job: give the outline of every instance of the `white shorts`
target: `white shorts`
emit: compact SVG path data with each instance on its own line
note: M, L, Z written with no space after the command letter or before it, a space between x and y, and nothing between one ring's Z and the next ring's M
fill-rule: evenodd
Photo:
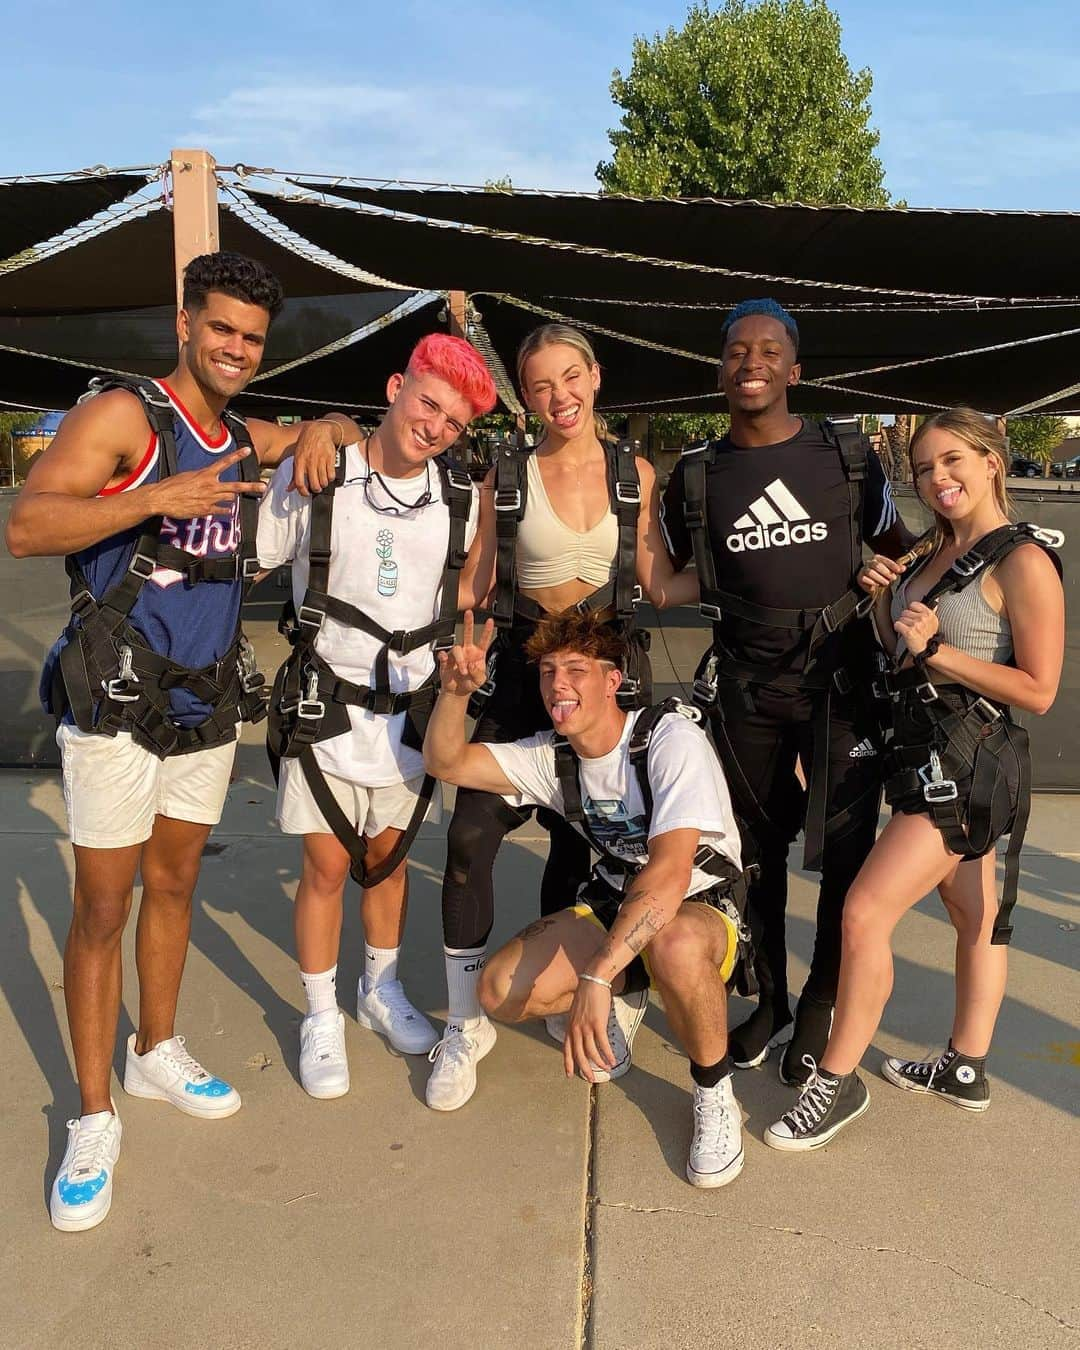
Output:
M325 779L341 809L361 834L374 838L388 828L405 829L411 820L423 781L423 774L406 781L381 786L367 787L333 775L325 774ZM277 823L285 834L333 833L314 800L300 764L294 759L282 759L280 767L277 803ZM425 818L438 822L441 818L441 786L437 783Z
M61 724L55 733L62 760L63 789L71 843L91 848L119 848L141 843L152 835L155 815L211 826L220 822L236 750L236 741L163 760L134 742L129 732L119 732L115 737L82 731L73 725Z

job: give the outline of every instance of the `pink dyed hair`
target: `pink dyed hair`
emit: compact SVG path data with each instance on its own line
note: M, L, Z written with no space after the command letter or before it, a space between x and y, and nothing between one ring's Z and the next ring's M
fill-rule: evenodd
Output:
M471 404L474 416L486 415L495 405L498 396L492 377L480 353L468 341L443 333L435 333L424 336L413 350L406 371L413 375L432 374L443 380Z

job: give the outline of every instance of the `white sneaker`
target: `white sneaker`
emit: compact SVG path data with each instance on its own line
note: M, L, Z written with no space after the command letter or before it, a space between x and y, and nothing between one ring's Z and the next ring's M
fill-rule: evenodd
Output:
M357 1021L360 1026L377 1032L387 1037L394 1049L403 1054L427 1054L440 1039L433 1026L410 1002L400 981L385 982L365 994L362 981L358 984L357 1003Z
M741 1137L741 1112L734 1094L732 1077L730 1073L712 1088L695 1085L693 1098L694 1126L686 1172L689 1182L696 1187L713 1188L728 1184L738 1176L744 1166L744 1153Z
M304 1017L300 1026L299 1074L302 1087L312 1097L322 1099L336 1098L348 1093L350 1083L344 1033L345 1018L341 1010L330 1010Z
M567 1029L568 1013L549 1015L544 1018L545 1029L549 1037L560 1045L564 1043Z
M632 1042L648 1008L649 992L647 988L633 992L613 995L607 1031L609 1042L616 1061L614 1067L592 1065L594 1082L604 1082L620 1078L631 1069Z
M490 1052L496 1041L496 1030L488 1018L481 1017L462 1026L449 1025L442 1038L430 1051L429 1058L434 1067L427 1083L426 1098L428 1106L435 1110L450 1111L458 1109L469 1100L476 1090L478 1062Z
M226 1082L209 1074L186 1049L185 1036L178 1035L158 1044L141 1056L135 1053L135 1034L128 1037L126 1065L123 1086L127 1094L149 1099L167 1101L186 1113L201 1118L225 1118L240 1109L241 1099L237 1091Z
M120 1151L122 1128L114 1107L113 1113L101 1112L94 1116L67 1121L68 1139L66 1150L50 1193L50 1219L55 1228L69 1232L86 1230L102 1222L109 1212L112 1197L113 1173Z

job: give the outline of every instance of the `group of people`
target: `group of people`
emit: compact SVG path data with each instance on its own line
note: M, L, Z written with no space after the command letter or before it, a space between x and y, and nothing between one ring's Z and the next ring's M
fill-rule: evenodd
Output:
M240 724L266 715L266 688L239 622L244 588L265 570L292 564L292 601L281 625L293 647L270 692L268 745L278 781L277 823L303 842L293 921L305 1013L300 1025L299 1082L316 1099L346 1094L350 1078L336 978L346 881L358 881L365 947L356 1018L404 1054L429 1055L428 1106L445 1112L465 1106L501 1022L543 1017L570 1074L603 1083L628 1069L652 986L689 1061L693 1097L687 1180L711 1188L733 1181L745 1161L732 1071L760 1065L778 1047L780 1078L800 1091L765 1142L788 1151L820 1147L869 1105L858 1071L891 991L891 932L903 913L936 886L956 929L956 1014L945 1051L925 1061L884 1061L888 1081L978 1111L990 1102L985 1062L1005 983L1009 912L1029 793L1026 742L1009 709L1046 712L1056 693L1065 641L1060 568L1044 533L1011 521L1003 440L989 420L966 408L937 414L921 426L909 450L915 484L935 526L918 544L898 518L882 468L852 422L810 423L789 412L787 391L799 381L797 324L774 300L742 302L723 321L720 382L732 419L727 436L686 450L662 496L651 464L610 439L595 409L602 374L588 339L569 326L547 323L524 339L516 366L522 398L543 433L534 452L505 446L479 489L449 453L472 420L495 407L496 388L480 354L461 337L428 335L386 384L387 411L370 436L339 412L290 428L236 416L227 405L255 374L282 289L260 263L224 252L195 259L185 273L178 366L164 379L99 381L36 463L7 525L11 553L66 556L73 616L47 659L42 698L56 717L76 883L63 982L81 1103L50 1197L51 1222L66 1232L92 1228L108 1214L122 1132L109 1078L121 998L121 942L138 873L139 1027L128 1043L123 1089L209 1119L240 1109L237 1090L202 1067L175 1026L201 851L223 808ZM440 809L441 783L456 785L441 902L449 1015L441 1035L407 996L399 968L410 844L422 820ZM494 861L503 838L535 810L551 839L535 921L490 956ZM647 639L635 611L645 595L657 607L697 603L714 625L689 701L653 701ZM822 873L811 971L792 1012L788 990L785 920L788 847L805 828L807 866ZM757 996L755 1011L728 1034L728 991ZM1002 905L996 896L994 843L1012 830ZM875 841L882 786L895 814Z

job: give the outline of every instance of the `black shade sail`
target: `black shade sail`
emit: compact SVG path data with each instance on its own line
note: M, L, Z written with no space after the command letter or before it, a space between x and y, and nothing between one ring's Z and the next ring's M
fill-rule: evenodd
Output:
M58 181L20 181L0 183L0 260L8 259L69 229L122 201L146 185L146 175L103 174Z

